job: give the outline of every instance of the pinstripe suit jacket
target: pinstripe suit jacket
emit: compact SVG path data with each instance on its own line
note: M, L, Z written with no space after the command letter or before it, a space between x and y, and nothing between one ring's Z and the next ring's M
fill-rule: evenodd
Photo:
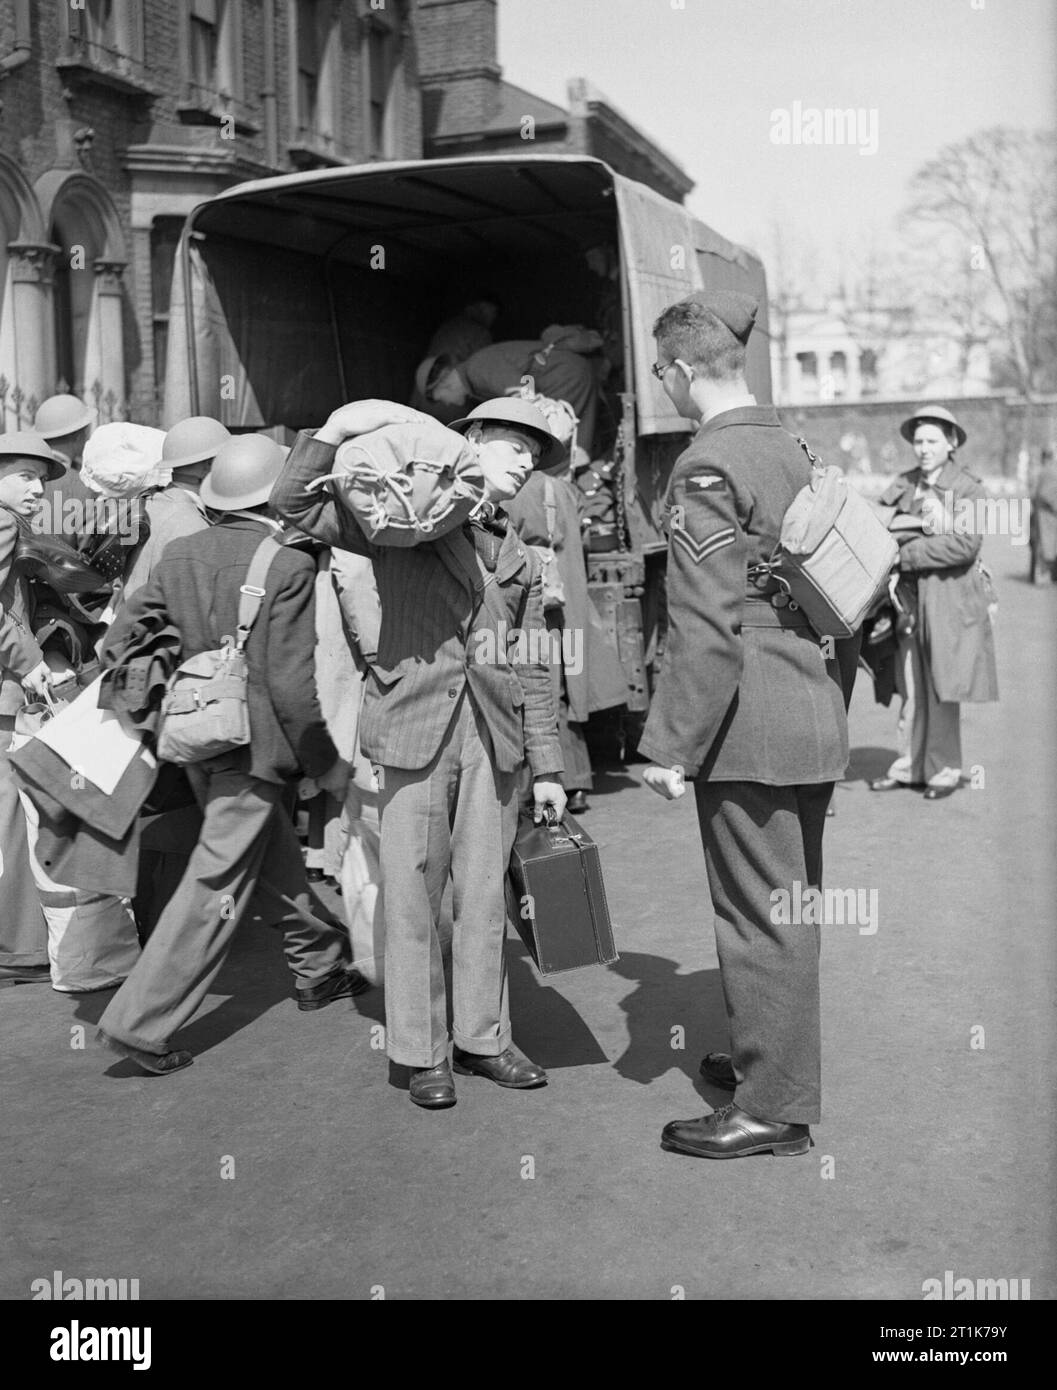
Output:
M777 786L835 781L844 775L848 757L847 723L836 648L830 661L801 613L773 609L768 602L749 601L748 568L770 557L787 507L810 478L810 464L794 438L782 428L773 406L755 406L728 410L704 423L674 466L667 499L671 524L668 563L669 632L664 659L639 751L661 766L682 765L687 774L711 781L753 781Z
M563 771L546 649L512 650L506 661L509 631L545 631L539 573L527 549L510 530L502 543L494 576L485 584L473 543L459 527L408 549L370 544L353 515L325 491L306 491L310 481L332 471L335 449L304 432L300 433L270 499L277 514L322 543L363 554L372 559L382 615L377 658L369 672L360 732L361 751L375 763L406 769L425 768L439 750L458 698L467 686L487 723L499 771L514 771L527 759L534 777Z

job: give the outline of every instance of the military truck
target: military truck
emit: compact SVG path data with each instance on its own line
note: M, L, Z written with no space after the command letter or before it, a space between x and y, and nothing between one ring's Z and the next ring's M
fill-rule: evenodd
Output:
M187 220L174 271L165 408L166 424L193 413L216 415L234 430L267 429L281 439L322 422L339 403L363 397L410 400L416 369L435 326L488 286L502 301L496 339L533 339L550 323L608 327L609 376L603 389L606 449L614 494L615 524L591 537L588 567L591 595L620 652L628 680L627 710L641 718L648 706L651 674L663 628L663 580L666 550L661 508L671 466L690 433L651 372L655 345L649 330L660 309L697 288L729 288L753 293L761 307L748 348L749 385L761 403L771 399L766 280L760 259L698 222L683 208L593 157L525 154L363 165L287 175L237 185L199 206Z

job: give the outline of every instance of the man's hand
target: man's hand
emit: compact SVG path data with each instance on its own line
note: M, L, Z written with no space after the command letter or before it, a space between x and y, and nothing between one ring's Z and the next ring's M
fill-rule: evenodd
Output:
M555 812L555 823L560 823L565 813L567 801L566 793L559 782L545 779L536 779L533 784L533 819L535 824L541 824L545 819L547 806L553 807Z
M51 671L46 660L43 660L21 679L21 683L24 689L42 699L51 681Z
M669 800L677 799L686 793L684 769L678 765L672 768L664 768L654 765L645 768L643 776L645 784L658 794Z
M321 442L337 446L349 438L394 424L426 421L435 422L432 417L405 405L385 400L370 399L344 405L333 412L314 437Z
M74 679L76 674L69 661L62 653L54 651L45 652L44 661L50 671L50 677L52 685L59 685L69 680Z
M344 802L351 773L351 766L344 758L338 757L330 769L324 774L318 776L314 779L318 786L340 802Z

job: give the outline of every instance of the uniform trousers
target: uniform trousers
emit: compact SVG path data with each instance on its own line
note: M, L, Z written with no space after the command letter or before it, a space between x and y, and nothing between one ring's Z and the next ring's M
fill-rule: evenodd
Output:
M286 961L299 983L313 984L348 962L348 939L341 930L316 916L294 827L282 803L286 787L249 776L223 757L186 768L191 786L203 810L202 830L178 888L164 909L135 966L102 1015L99 1025L106 1034L147 1052L168 1052L170 1039L197 1011L225 960L235 932L255 897L266 922L283 927Z
M960 706L958 702L941 700L937 697L927 658L921 643L914 637L900 639L897 652L896 686L899 693L906 703L900 725L900 755L889 768L888 776L905 784L928 785L939 787L957 786L960 780L962 761L960 730Z
M450 874L452 889L453 929L452 942L453 1036L456 1046L480 1055L498 1056L511 1040L505 951L506 919L505 878L517 826L516 773L496 770L489 730L467 689L463 689L438 753L425 768L410 770L383 765L380 774L381 868L385 899L385 990L387 1053L393 1062L413 1068L430 1068L446 1060L448 1047L447 1002L440 937L442 898Z
M820 1120L821 1045L819 991L820 927L813 924L775 924L773 890L821 887L823 830L834 783L772 787L758 782L697 782L694 788L714 913L716 941L736 1080L734 1103L758 1119L807 1125Z

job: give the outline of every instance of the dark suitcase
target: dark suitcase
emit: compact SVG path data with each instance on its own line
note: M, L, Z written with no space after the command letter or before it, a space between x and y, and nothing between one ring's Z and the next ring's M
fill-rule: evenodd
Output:
M522 811L509 867L507 893L509 913L542 976L590 965L611 963L618 960L596 844L568 814L558 826L533 825L531 812Z

